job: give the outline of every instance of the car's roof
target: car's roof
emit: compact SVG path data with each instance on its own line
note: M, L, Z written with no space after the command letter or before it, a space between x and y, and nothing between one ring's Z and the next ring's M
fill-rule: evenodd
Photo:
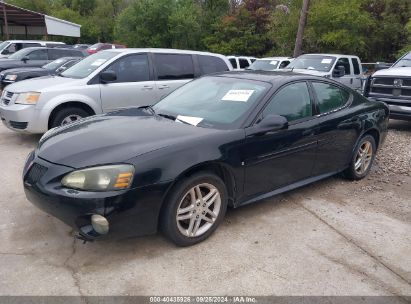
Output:
M124 53L129 54L127 53L146 52L157 52L162 53L177 54L184 53L191 54L210 55L222 57L226 57L224 55L208 52L197 51L189 50L175 49L155 48L119 48L117 49L111 49L101 51L103 52L111 52Z
M310 55L310 56L312 55L327 56L344 57L354 57L358 58L358 56L354 55L341 54L325 53L311 53L309 54L302 54L302 56L305 55Z
M29 48L24 48L18 51L25 50L45 50L43 49L50 50L73 50L79 52L83 52L80 50L75 49L68 47L60 47L56 48L52 47L27 47Z
M294 58L291 57L266 57L257 59L258 60L290 60Z
M217 73L208 76L212 76L234 78L250 80L261 81L272 83L286 82L292 80L320 80L318 79L325 80L330 80L323 77L316 76L294 72L290 70L271 71L251 70L240 71L236 70L238 71L233 71Z
M24 42L29 43L49 43L66 44L62 42L51 41L39 40L6 40L2 42L4 42L8 41L6 42L26 43Z

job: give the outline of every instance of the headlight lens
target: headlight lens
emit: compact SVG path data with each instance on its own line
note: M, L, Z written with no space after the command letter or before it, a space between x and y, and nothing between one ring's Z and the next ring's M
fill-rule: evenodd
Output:
M5 76L5 80L14 81L17 79L17 75L13 74L10 74Z
M130 188L134 174L134 167L131 165L110 165L106 166L97 167L74 171L65 176L62 180L62 184L66 187L76 189L90 191L105 191L120 190Z
M40 97L40 93L36 92L29 92L25 93L19 93L15 101L16 104L22 104L33 105L37 104L38 101Z

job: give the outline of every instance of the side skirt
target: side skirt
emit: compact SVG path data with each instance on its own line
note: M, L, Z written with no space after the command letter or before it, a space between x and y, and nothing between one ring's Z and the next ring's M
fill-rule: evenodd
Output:
M282 187L270 192L262 194L247 200L237 203L234 207L238 207L259 201L265 199L266 199L279 194L293 190L318 181L335 175L345 170L339 170L341 171L337 171L330 173L328 173L302 180L292 184Z

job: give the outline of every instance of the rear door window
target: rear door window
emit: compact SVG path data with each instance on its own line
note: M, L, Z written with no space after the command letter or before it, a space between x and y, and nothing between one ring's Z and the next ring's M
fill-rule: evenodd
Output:
M48 49L48 53L50 61L51 60L55 60L65 56L63 52L65 50L60 50L56 48L52 48L54 49Z
M233 68L236 69L237 69L237 63L235 58L230 58L229 60L232 65Z
M37 47L41 46L40 43L23 43L23 48L33 47Z
M199 55L198 58L199 63L201 72L201 74L208 74L217 72L228 71L229 69L226 64L224 60L218 57L213 56Z
M360 73L360 69L359 60L358 62L357 58L352 58L351 61L352 59L353 70L354 68L354 73L355 75L359 75Z
M194 67L193 62L192 55L186 54L160 54L158 53L154 55L158 81L159 80L169 80L186 79L190 79L194 78Z
M240 58L239 60L239 64L241 69L245 69L245 68L249 67L249 64L248 60L244 58Z
M326 83L313 82L312 84L317 98L317 103L319 110L321 114L330 112L341 108L348 102L350 95L348 92L336 86Z

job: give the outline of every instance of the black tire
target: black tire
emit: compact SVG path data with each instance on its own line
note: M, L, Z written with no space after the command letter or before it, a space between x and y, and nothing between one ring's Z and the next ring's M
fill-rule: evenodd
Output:
M217 176L211 173L205 172L201 172L193 175L177 183L173 188L164 203L165 204L160 217L160 227L164 235L178 246L191 246L204 240L210 236L216 229L223 219L227 210L228 200L226 187L223 181ZM186 222L183 221L177 221L177 211L180 207L180 203L183 204L188 197L188 191L197 185L212 185L218 190L220 199L219 213L209 228L202 234L198 236L188 236L183 234L179 229L185 228L180 226ZM209 225L209 223L201 219L200 211L197 210L197 218L200 216L200 220L196 219L194 222L199 221L202 223L198 231L206 225ZM188 227L191 219L186 220ZM204 192L204 197L208 193ZM211 204L214 208L216 205ZM186 231L189 231L189 227ZM195 210L191 212L196 212Z
M85 117L90 116L88 112L83 109L76 107L66 107L68 108L63 108L56 113L52 118L50 126L50 128L61 126L64 120L68 117L73 116L77 116L81 118Z
M344 176L349 179L352 180L358 180L362 179L368 175L372 167L376 154L377 151L376 144L374 137L370 135L366 135L360 139L355 149L349 166L344 172ZM364 147L365 143L369 143L371 146L372 152L371 150L372 155L371 155L369 164L366 168L365 170L356 170L356 162L358 161L360 148Z

